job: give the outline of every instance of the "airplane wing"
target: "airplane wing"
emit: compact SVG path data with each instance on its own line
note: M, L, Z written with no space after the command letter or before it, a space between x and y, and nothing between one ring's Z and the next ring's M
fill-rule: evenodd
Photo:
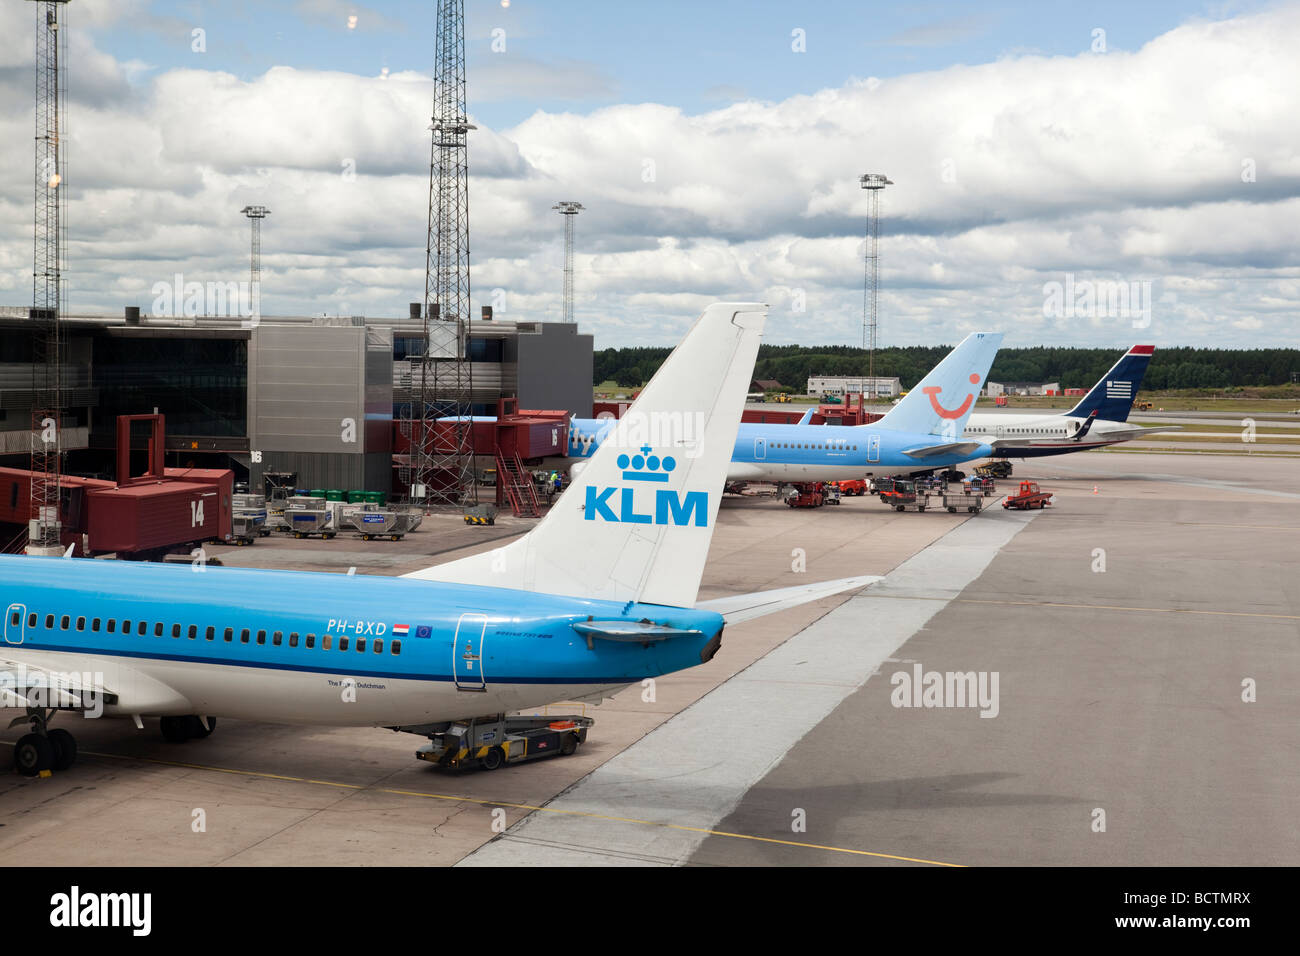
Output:
M730 596L698 602L695 606L695 610L706 610L722 614L727 624L735 624L785 610L841 592L864 587L881 580L881 576L859 576L746 594Z
M1122 441L1132 440L1150 434L1182 430L1183 426L1170 425L1170 426L1136 427L1121 429L1108 428L1103 434L1104 438Z
M590 640L594 638L627 643L650 643L681 636L702 637L704 632L694 629L684 629L655 624L649 621L616 620L597 620L577 622L572 625L573 629Z
M66 709L81 709L88 706L87 700L97 698L107 704L117 703L117 695L94 683L94 672L56 671L22 660L0 657L0 707L40 707Z
M987 439L982 441L951 442L913 448L904 450L903 453L914 458L921 459L939 456L962 455L972 455L978 452L982 444L994 444Z

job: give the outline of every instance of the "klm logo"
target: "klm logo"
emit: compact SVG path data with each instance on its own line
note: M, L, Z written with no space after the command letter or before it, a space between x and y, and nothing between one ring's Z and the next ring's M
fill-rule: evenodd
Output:
M587 487L584 508L584 520L594 520L599 516L602 520L618 523L631 523L706 527L708 513L708 492L688 491L683 495L668 488L654 488L654 511L638 511L637 486L667 483L678 462L671 456L660 457L650 454L651 446L643 445L640 454L632 456L621 454L617 460L625 481L637 484L630 487Z

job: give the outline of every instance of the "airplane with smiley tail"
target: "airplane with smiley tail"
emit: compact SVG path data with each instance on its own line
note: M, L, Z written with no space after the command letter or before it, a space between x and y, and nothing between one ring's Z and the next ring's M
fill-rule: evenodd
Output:
M719 498L767 313L762 304L718 302L707 309L632 406L639 416L662 424L661 443L643 455L624 455L617 448L628 425L616 426L609 446L596 452L575 484L529 532L500 548L398 577L0 555L0 607L5 607L0 648L0 705L26 709L10 726L30 725L15 747L15 767L27 776L70 767L77 754L73 734L48 724L59 714L132 718L139 729L147 718L160 718L163 735L176 742L210 735L217 717L297 724L388 728L432 734L447 722L473 715L505 713L558 701L607 697L622 687L706 663L719 652L724 627L879 580L856 577L698 602L698 591L719 509Z
M807 414L799 424L743 423L739 426L727 472L727 481L812 482L889 475L921 474L947 470L960 463L992 454L992 447L984 440L963 437L963 432L1002 340L1001 333L971 333L882 418L870 424L853 426L810 425ZM639 426L633 407L620 419L571 419L568 456L582 459L621 435L633 441L621 451L632 454L641 448L640 436L648 431ZM616 426L631 419L629 426L617 431Z

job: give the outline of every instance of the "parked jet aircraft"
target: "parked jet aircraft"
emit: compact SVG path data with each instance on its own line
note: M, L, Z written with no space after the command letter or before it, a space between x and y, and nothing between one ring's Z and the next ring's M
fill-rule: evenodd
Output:
M1030 414L1014 416L994 413L972 414L963 433L963 438L988 443L997 457L1022 458L1064 454L1123 442L1149 434L1177 430L1177 426L1143 428L1127 424L1127 419L1144 375L1153 355L1154 345L1135 345L1123 355L1074 408L1063 414Z
M728 481L825 481L879 475L901 475L942 471L964 461L991 454L991 446L979 440L965 440L960 437L1003 337L1000 333L972 333L881 419L871 424L855 426L809 425L807 413L799 424L741 423L727 473ZM615 419L571 419L568 452L570 458L583 458L602 446L615 427ZM620 421L633 417L631 409Z
M697 593L719 507L722 485L766 315L762 305L718 303L709 307L632 406L641 417L699 423L691 435L666 428L661 443L634 457L621 453L626 426L615 426L609 447L593 456L583 474L531 532L501 548L399 578L12 556L0 557L0 607L5 607L0 662L3 703L24 708L31 730L15 746L16 767L27 775L70 766L77 754L73 735L48 723L64 711L142 718L158 715L169 739L208 736L216 716L293 723L421 729L437 722L607 694L623 686L707 662L719 651L724 623L745 620L877 580L860 577L696 603Z

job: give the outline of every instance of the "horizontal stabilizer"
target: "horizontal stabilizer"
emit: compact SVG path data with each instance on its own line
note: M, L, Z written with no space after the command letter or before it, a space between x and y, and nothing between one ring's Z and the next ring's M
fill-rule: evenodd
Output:
M677 637L702 637L704 633L696 629L683 629L660 625L647 621L614 620L576 622L572 626L574 630L585 637L621 642L636 643L644 643L655 642Z
M992 444L992 442L966 441L964 442L953 442L907 449L903 453L913 458L922 459L939 456L975 455L983 444Z
M857 576L783 588L713 599L697 603L694 609L710 611L723 615L727 624L736 624L788 609L845 591L864 587L881 580L881 576Z

